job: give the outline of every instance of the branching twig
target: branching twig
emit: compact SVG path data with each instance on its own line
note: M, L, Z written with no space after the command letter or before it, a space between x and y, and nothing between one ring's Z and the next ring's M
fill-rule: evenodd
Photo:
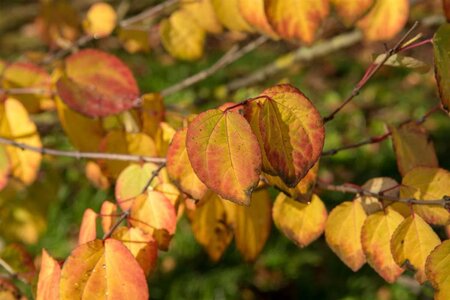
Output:
M40 153L44 155L60 156L67 157L71 157L79 159L93 159L116 160L124 161L141 162L150 162L158 164L164 164L166 160L165 158L126 154L107 153L95 152L90 152L68 151L58 150L41 147L37 147L22 143L17 142L14 140L2 137L0 137L0 144L8 145L19 148L23 150L27 150Z
M161 91L161 95L164 96L170 95L188 87L194 84L207 78L235 61L239 59L246 54L252 51L260 46L268 40L268 38L264 36L261 36L239 49L236 45L228 51L215 63L210 67L204 70L185 79L180 82Z
M21 281L26 284L30 284L11 267L4 259L0 258L0 265L8 274L12 279L17 279Z

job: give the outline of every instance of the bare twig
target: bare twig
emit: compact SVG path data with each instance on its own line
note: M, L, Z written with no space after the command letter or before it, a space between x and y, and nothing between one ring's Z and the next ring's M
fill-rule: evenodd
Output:
M166 1L161 3L142 12L136 15L123 20L120 22L120 26L123 27L127 27L133 24L144 20L155 16L162 12L168 8L178 3L181 0L168 0Z
M166 167L166 163L162 163L158 168L153 171L151 177L149 179L146 183L144 187L141 192L142 193L146 192L147 190L150 186L153 181L159 174L161 170L165 167Z
M41 147L37 147L22 143L17 142L14 140L2 137L0 137L0 144L8 145L19 148L23 150L27 150L40 153L44 155L60 156L67 157L71 157L79 159L93 159L116 160L124 161L141 162L150 162L158 164L164 164L166 160L165 158L126 154L105 153L97 152L90 152L68 151L58 150Z
M0 95L18 95L27 94L42 95L46 95L51 96L54 94L51 90L43 88L38 88L29 87L25 88L10 88L4 89L0 88Z
M17 279L21 281L26 284L30 284L11 267L4 259L0 258L0 265L8 274L12 279Z
M210 67L204 70L185 79L180 82L161 91L161 95L164 96L170 95L188 87L194 84L207 78L235 61L239 59L246 54L254 50L266 42L268 38L264 36L261 36L239 49L236 45L228 51L215 63Z
M119 227L121 223L129 217L130 212L129 208L128 210L123 211L121 215L111 227L109 231L105 233L102 239L105 240L111 237L115 230Z

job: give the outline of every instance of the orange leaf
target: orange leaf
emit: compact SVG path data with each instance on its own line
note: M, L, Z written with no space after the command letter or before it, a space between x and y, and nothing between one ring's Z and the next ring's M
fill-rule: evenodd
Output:
M205 195L207 188L197 176L191 166L186 149L186 140L187 128L184 128L176 133L169 147L167 155L167 171L172 182L177 185L179 189L194 199L199 200Z
M79 299L87 300L90 299L143 299L147 300L149 297L147 284L144 272L128 249L119 241L112 239L108 239L104 241L96 240L81 245L74 249L66 261L61 272L60 289L60 300Z
M331 0L331 2L335 7L337 12L343 21L346 26L350 26L366 13L373 4L375 0L360 0L356 1L352 0Z
M274 31L266 17L264 0L238 0L239 10L242 15L247 22L260 32L269 36L270 37L277 39L278 37L275 31Z
M362 30L367 40L371 41L386 40L391 39L402 30L408 19L409 9L409 0L377 0L369 12L361 19L357 22L357 26Z
M110 187L110 183L108 179L103 173L101 169L100 165L95 162L89 160L86 164L85 169L85 173L88 180L97 188L102 190L106 190Z
M396 263L400 266L405 266L412 268L416 271L415 277L420 284L424 283L426 281L425 268L426 259L430 253L436 246L440 244L440 239L429 225L418 215L412 215L407 218L398 226L393 235L391 241L391 252Z
M114 223L117 217L117 205L109 201L104 201L102 204L100 211L101 221L102 228L104 233L108 232L111 228L111 227Z
M366 218L366 214L361 204L356 201L346 201L335 207L329 215L325 230L325 234L326 242L336 255L350 268L355 272L363 266L366 260L361 243L361 233L362 227Z
M203 183L222 197L240 204L249 205L251 193L258 183L261 165L261 155L258 142L245 118L235 112L212 109L197 116L188 127L186 142L188 156L194 171Z
M397 128L393 127L389 127L392 134L392 139L397 161L398 168L402 176L412 169L419 166L428 167L438 167L438 162L433 143L429 138L427 133L424 127L413 122L412 122Z
M90 49L85 49L69 56L65 61L65 75L60 78L57 83L58 94L65 103L71 108L85 115L93 117L99 117L111 115L119 113L129 109L134 106L139 95L139 90L136 82L130 70L123 62L113 55L98 50Z
M265 8L267 17L272 26L279 36L286 39L292 39L299 40L308 44L312 43L319 27L324 19L329 13L329 0L265 0Z
M84 211L84 212L80 229L78 241L78 245L86 243L92 241L96 239L96 224L97 214L96 212L89 208Z
M299 247L305 247L318 238L324 231L327 218L327 212L324 204L317 195L313 195L310 203L308 204L301 203L280 193L275 201L272 213L274 222L278 229L282 232Z
M440 245L435 248L430 254L427 259L426 264L426 274L428 279L431 283L435 289L434 300L443 300L450 299L450 267L449 269L450 261L450 240L446 240Z
M371 215L366 219L362 228L361 237L361 243L369 265L382 277L389 283L392 283L405 271L396 264L392 256L390 245L391 238L395 230L404 219L401 215L394 210L388 207L385 211L379 211Z
M270 196L267 190L261 190L253 193L250 205L248 207L234 204L228 201L223 201L227 217L232 227L235 237L237 248L246 261L255 261L262 250L269 236L271 227L271 205Z
M46 300L50 299L59 300L59 283L61 274L61 270L60 266L57 261L50 256L44 248L42 251L41 267L38 279L36 300Z
M83 27L86 33L96 38L100 38L104 37L109 36L116 26L117 18L116 12L110 4L102 2L98 2L93 4L89 9L83 22Z

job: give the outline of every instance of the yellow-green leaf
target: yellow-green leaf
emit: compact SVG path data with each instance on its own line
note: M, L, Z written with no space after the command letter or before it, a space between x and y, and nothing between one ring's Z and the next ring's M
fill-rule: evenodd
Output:
M363 266L366 260L361 243L361 235L362 227L366 218L366 214L361 204L357 201L346 201L335 207L329 215L325 229L325 234L326 242L336 255L350 268L355 272Z
M450 240L445 240L444 242L433 250L428 257L426 263L426 274L428 279L431 283L435 289L434 300L443 300L450 299Z
M212 109L197 116L188 127L186 142L188 156L193 169L199 178L205 185L225 199L233 201L239 204L249 205L251 193L258 183L261 166L261 154L258 142L249 125L243 116L235 112Z
M435 65L435 76L438 87L439 94L441 99L442 107L450 114L450 86L449 84L450 78L450 26L449 22L444 24L442 24L436 32L433 38L434 59Z
M426 281L425 268L426 259L430 253L436 246L440 244L440 239L430 226L418 215L412 215L407 218L398 226L393 235L391 241L391 252L396 263L400 266L405 266L412 268L416 271L415 277L419 283L423 283Z

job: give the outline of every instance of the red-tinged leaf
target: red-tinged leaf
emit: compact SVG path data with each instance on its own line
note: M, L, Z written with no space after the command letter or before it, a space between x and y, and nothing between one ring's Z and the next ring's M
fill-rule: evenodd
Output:
M245 118L234 112L211 109L197 116L188 127L186 142L188 156L193 169L199 178L204 184L223 198L240 204L249 205L252 192L258 183L261 166L261 153L257 140Z
M265 9L267 17L272 26L279 36L286 39L292 39L299 40L306 43L312 43L315 37L317 31L322 22L329 12L329 0L265 0Z
M444 169L436 168L418 167L409 171L403 178L400 190L400 198L413 198L421 200L436 200L441 199L445 196L450 195L450 172ZM447 225L450 221L450 214L446 208L442 205L432 205L414 204L413 207L414 211L424 219L428 223L436 225Z
M281 84L265 90L260 96L261 100L246 111L246 117L251 124L265 155L263 161L263 171L271 175L281 177L288 187L295 187L318 160L321 154L324 142L324 128L321 116L311 102L296 88L288 84ZM254 122L257 115L259 122Z
M182 191L190 197L199 201L205 195L207 188L197 176L191 166L186 148L186 140L187 128L184 128L176 133L169 147L167 155L167 171L172 182Z
M352 0L331 0L331 2L334 6L338 14L343 21L345 25L350 26L366 13L376 0L360 0L356 1Z
M58 262L49 255L44 248L42 251L41 266L37 286L37 291L36 300L59 300L59 284L61 273L61 268Z
M265 34L277 40L278 36L270 24L265 13L265 7L264 0L238 0L238 3L240 12L246 21L256 29L263 34Z
M113 300L125 299L147 300L149 296L147 282L143 271L131 253L120 241L112 239L108 239L104 241L96 240L81 245L74 249L66 261L61 272L60 289L60 299L65 300L80 299L84 300L93 299L102 299Z
M146 163L141 165L137 164L132 164L127 167L122 171L117 179L115 189L115 195L118 203L122 210L126 210L130 208L134 200L133 199L142 193L145 187L152 176L153 172L154 172L158 169L157 165L150 163ZM158 176L151 181L150 187L154 187L161 182L161 178Z
M426 272L427 278L431 283L435 290L434 299L437 300L443 300L450 299L450 267L449 269L450 261L450 240L446 240L432 251L428 257L426 263Z
M272 214L274 222L278 229L282 232L299 247L305 247L318 238L324 231L327 218L327 211L324 204L317 195L313 195L310 203L306 204L296 201L282 193L280 193L276 199L273 207Z
M394 127L389 127L390 131L392 134L392 138L395 154L396 152L397 165L401 175L404 176L407 172L416 167L422 166L423 167L438 167L438 162L433 143L429 138L427 133L424 127L413 122L411 122L398 128Z
M155 240L152 235L143 231L139 228L130 228L120 227L113 235L114 238L121 241L130 251L144 271L147 276L155 269L157 264L158 248L157 244Z
M443 108L450 114L450 85L448 84L450 79L450 24L446 23L441 25L434 35L433 40L434 59L435 65L435 76L442 105Z
M361 204L357 201L346 201L335 207L329 215L325 230L325 234L326 242L336 255L350 268L355 272L363 266L366 260L361 243L361 233L362 227L366 218L366 214Z
M114 223L117 217L117 205L109 201L104 201L102 204L100 211L101 221L102 228L105 233L109 231Z
M232 231L229 225L229 221L227 218L225 209L221 199L213 192L209 191L197 205L191 216L192 229L194 236L199 243L205 249L209 256L214 261L218 261L228 247L232 239L233 235Z
M78 245L79 245L92 241L96 239L96 227L97 213L91 209L89 208L84 212L80 229L78 241Z
M362 228L361 237L362 246L369 265L382 277L388 282L391 283L395 282L399 276L403 273L404 269L400 268L395 262L391 253L390 242L393 234L395 230L404 219L401 215L391 208L388 208L384 211L379 211L371 215L366 219Z
M84 49L72 55L65 60L65 75L58 80L57 85L58 93L65 103L71 108L85 115L93 117L106 116L116 114L129 109L135 105L136 100L139 96L139 90L133 75L127 66L123 62L113 55L98 50L90 49Z
M12 97L18 100L22 103L29 113L36 113L42 110L45 106L42 102L51 102L51 79L48 73L42 68L31 63L21 62L9 64L2 73L1 81L1 85L4 89L17 88L28 88L42 90L38 93L33 93L16 95L12 95Z
M158 243L159 249L167 250L172 236L175 232L176 226L176 211L173 205L168 198L164 196L161 192L153 191L149 191L136 197L131 207L129 220L132 226L140 228L144 231L153 234Z
M400 266L406 266L416 271L415 277L418 282L422 284L426 281L425 268L426 260L430 253L436 246L440 244L440 239L429 225L418 215L412 215L407 218L398 226L393 235L391 241L391 252L396 263Z
M409 11L409 0L377 0L368 13L361 19L357 22L357 26L363 31L366 39L372 41L387 40L391 39L402 30L408 19Z
M271 228L271 203L270 196L267 190L260 190L252 194L250 206L246 207L246 206L237 205L228 201L223 201L226 212L226 220L231 224L235 237L236 246L239 251L246 261L250 262L255 261L258 256L263 249L266 242L269 236Z

